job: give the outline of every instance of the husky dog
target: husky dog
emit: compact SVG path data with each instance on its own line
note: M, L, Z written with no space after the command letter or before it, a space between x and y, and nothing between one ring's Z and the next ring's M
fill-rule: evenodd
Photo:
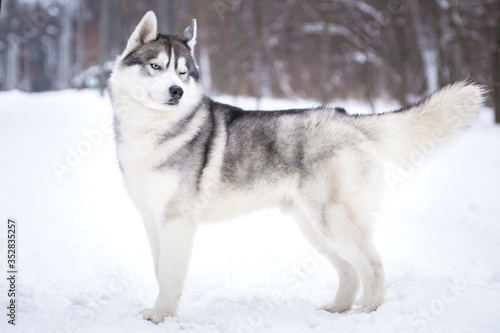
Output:
M351 309L361 286L364 294L360 312L375 311L384 301L384 275L382 262L372 239L372 212L376 207L385 183L383 161L406 159L424 147L426 152L440 147L465 130L474 120L483 101L483 88L472 83L460 82L446 87L417 104L394 112L372 115L349 115L341 109L322 108L279 111L246 111L210 100L202 90L199 72L194 56L197 27L194 19L181 35L163 35L158 33L156 15L150 11L142 19L132 34L123 53L117 59L109 82L114 113L117 155L127 192L143 218L152 251L159 292L155 305L141 312L143 318L159 324L166 317L175 315L188 267L195 230L200 223L226 219L258 209L275 206L294 216L308 241L325 255L339 274L339 287L335 297L324 309L331 312L343 312Z

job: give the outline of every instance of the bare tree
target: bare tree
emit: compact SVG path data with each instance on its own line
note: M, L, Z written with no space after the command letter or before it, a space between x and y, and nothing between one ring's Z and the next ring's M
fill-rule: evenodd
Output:
M417 43L420 53L426 80L427 92L428 93L435 91L439 87L438 78L437 57L435 47L432 41L432 36L430 33L430 29L424 24L421 10L419 0L411 1L411 15L413 24L417 38Z
M494 27L494 35L496 40L492 57L492 74L493 94L495 113L495 122L500 125L500 9L497 5L496 12L496 24Z
M8 45L7 60L7 68L5 88L9 90L17 88L20 78L20 69L19 60L20 46L22 39L13 33L9 33L7 36Z
M72 59L72 55L73 46L72 48L73 28L72 22L73 12L72 8L74 3L68 3L61 8L62 12L61 19L61 31L59 41L59 63L57 81L57 85L56 85L58 89L65 89L70 87L70 81L72 73L71 71Z
M325 4L325 9L323 13L323 27L321 43L321 71L320 76L321 98L322 104L326 104L329 99L328 94L328 90L330 75L330 46L329 25L331 21L332 9L332 0L327 0Z
M102 94L106 86L106 62L108 59L109 36L110 4L110 0L101 0L100 4L99 23L99 64L100 68L99 77L99 88Z
M160 0L159 11L159 16L158 14L159 22L159 27L161 32L165 34L176 34L175 27L175 19L176 15L175 8L175 0Z
M454 57L454 61L453 80L465 79L468 74L466 71L466 54L464 42L464 39L461 32L460 15L456 7L451 7L448 11L450 26L453 32L454 36L453 51Z
M257 50L255 71L256 75L256 95L259 105L261 97L269 97L271 94L269 80L268 48L266 46L266 0L258 0L257 7Z
M241 29L242 21L242 14L243 0L235 0L233 3L235 30L233 40L234 45L233 54L234 58L231 64L234 69L233 82L233 90L232 92L233 96L240 94L241 68L241 51L242 33Z
M434 47L436 55L436 68L438 76L438 86L441 87L445 85L446 81L444 75L443 60L443 56L442 41L441 43L442 36L440 14L440 7L436 0L430 0L430 8L432 25L432 29L434 33Z
M396 69L399 81L396 89L395 98L399 101L400 105L405 105L407 102L406 96L408 91L407 84L406 66L407 58L406 46L405 29L405 25L406 21L401 11L397 11L392 18L392 22L393 30L395 34L395 47L396 53L395 55Z
M77 39L75 59L76 66L75 71L76 74L80 74L84 70L85 66L85 42L86 36L85 17L86 13L85 0L80 0L80 5L77 11L77 16L76 14L77 22ZM80 84L79 88L83 88L85 83L83 79Z

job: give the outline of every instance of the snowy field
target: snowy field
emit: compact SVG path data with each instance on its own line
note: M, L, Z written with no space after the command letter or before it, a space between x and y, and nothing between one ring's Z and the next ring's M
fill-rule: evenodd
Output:
M1 332L379 332L500 332L500 127L493 126L492 111L485 108L474 128L457 142L416 172L409 168L396 188L389 188L386 200L377 215L376 240L386 268L387 301L375 312L368 314L333 314L315 309L332 300L338 284L335 272L303 239L293 221L276 211L266 211L243 217L237 221L201 227L197 235L192 262L177 317L157 326L140 318L136 313L153 305L157 293L151 256L141 219L126 195L116 161L110 125L110 105L94 91L64 91L30 95L17 92L0 92L0 218L0 252L2 276L6 276L6 238L8 217L16 218L18 251L17 319L15 328L7 324L7 279L0 278ZM313 102L265 100L262 107L275 108L316 106ZM349 112L366 111L367 105L350 101L343 103ZM253 100L241 98L237 102L243 107L254 108ZM384 110L384 102L376 106Z

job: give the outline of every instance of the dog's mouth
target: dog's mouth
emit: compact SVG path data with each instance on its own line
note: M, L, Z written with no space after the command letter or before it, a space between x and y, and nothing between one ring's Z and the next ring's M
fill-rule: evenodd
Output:
M164 103L165 105L174 106L178 104L178 101L172 100L170 100Z
M158 99L156 99L155 99L153 94L149 93L148 92L148 96L153 102L158 103L169 106L175 106L177 105L179 101L171 98L166 101L162 103L157 100L160 99L161 99L162 96L158 96Z

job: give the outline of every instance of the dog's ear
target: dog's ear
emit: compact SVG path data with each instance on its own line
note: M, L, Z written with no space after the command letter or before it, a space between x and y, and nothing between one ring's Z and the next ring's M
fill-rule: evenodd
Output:
M197 28L197 24L196 19L192 19L192 20L189 26L185 29L183 33L183 37L185 38L186 42L192 53L194 53L194 47L196 43Z
M135 29L128 41L126 51L129 52L146 43L157 38L158 32L157 19L155 13L152 11L148 11L141 20Z

